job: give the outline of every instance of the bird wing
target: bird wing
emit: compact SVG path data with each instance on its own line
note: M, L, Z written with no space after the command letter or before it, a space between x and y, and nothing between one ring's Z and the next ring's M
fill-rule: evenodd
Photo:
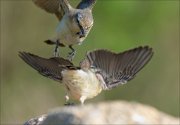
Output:
M24 52L19 52L19 56L29 65L36 70L42 75L46 77L50 78L57 81L61 81L62 79L62 77L61 72L66 69L68 69L72 67L74 67L74 65L68 60L61 58L57 57L49 58L50 59L43 58L33 54Z
M137 73L149 62L153 54L152 49L147 46L143 47L140 47L136 48L120 53L117 54L109 51L107 50L97 50L87 53L87 58L89 61L92 68L93 66L96 72L97 73L101 74L106 85L106 89L108 90L112 88L116 87L121 84L124 84L134 78Z
M45 11L56 15L59 20L61 20L62 16L63 18L64 12L60 4L60 0L32 0L37 6L45 10Z
M77 6L76 8L79 9L83 9L87 8L92 9L94 5L96 2L96 0L81 0L81 1Z

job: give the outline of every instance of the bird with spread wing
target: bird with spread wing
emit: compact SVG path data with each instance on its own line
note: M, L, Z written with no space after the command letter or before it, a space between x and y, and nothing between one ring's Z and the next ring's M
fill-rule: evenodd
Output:
M59 21L58 27L57 28L55 37L51 39L44 41L48 44L55 44L56 46L54 51L54 55L55 57L59 56L58 48L59 46L63 47L67 46L73 51L69 53L68 58L70 60L72 60L75 55L76 51L75 50L72 46L76 44L80 44L79 45L84 41L87 36L93 25L93 20L92 9L96 1L97 0L81 0L77 7L75 8L72 7L67 0L32 0L37 6L43 9L47 12L54 14L55 14Z
M147 46L141 47L141 46L136 48L125 51L126 52L115 53L107 50L101 49L87 52L85 58L81 61L79 66L74 66L72 62L63 58L59 57L53 57L48 59L40 57L36 55L24 52L20 52L19 55L23 60L42 75L46 77L50 78L64 84L67 91L66 100L67 103L70 97L74 99L78 100L83 104L86 99L92 98L96 96L103 90L110 90L118 85L122 85L133 79L136 75L151 59L153 55L152 48Z

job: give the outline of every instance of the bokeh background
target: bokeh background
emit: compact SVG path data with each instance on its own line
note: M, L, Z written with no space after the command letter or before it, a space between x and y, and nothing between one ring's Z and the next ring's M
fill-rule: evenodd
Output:
M77 66L87 51L99 48L105 48L115 52L118 52L139 46L148 45L154 49L154 56L148 65L138 74L136 78L125 85L114 89L111 91L105 91L95 98L87 101L84 103L95 103L104 101L119 100L125 100L138 102L152 106L164 112L174 116L179 117L179 49L179 1L173 0L149 0L145 1L127 0L98 0L98 1L93 10L95 23L88 37L81 46L75 46L77 53L74 62ZM49 46L43 43L44 40L53 37L58 21L55 16L47 13L34 5L31 0L1 0L1 37L1 52L1 104L0 110L1 114L1 124L20 124L32 117L45 113L51 109L59 106L63 106L64 102L64 97L65 91L62 85L40 75L21 60L18 56L18 51L27 51L44 57L48 57L52 56L53 46ZM62 48L61 51L62 56L66 56L69 50L70 49ZM71 0L72 5L74 6L80 1L76 0Z

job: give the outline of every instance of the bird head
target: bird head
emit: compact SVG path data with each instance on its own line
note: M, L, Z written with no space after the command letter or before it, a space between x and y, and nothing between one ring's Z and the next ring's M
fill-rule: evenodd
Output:
M87 9L82 9L84 10L79 10L75 15L75 20L80 30L80 31L75 34L79 35L80 38L86 37L88 34L93 25L93 18L91 10Z

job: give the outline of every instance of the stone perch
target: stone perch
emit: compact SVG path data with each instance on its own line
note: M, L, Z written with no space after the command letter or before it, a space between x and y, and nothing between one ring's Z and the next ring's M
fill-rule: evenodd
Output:
M180 124L180 119L178 118L173 117L162 112L150 106L145 105L133 102L119 101L116 101L112 102L107 102L95 104L86 104L83 106L66 106L54 109L47 114L40 116L36 118L33 118L26 122L24 125L62 125L87 124L177 124L175 125Z

